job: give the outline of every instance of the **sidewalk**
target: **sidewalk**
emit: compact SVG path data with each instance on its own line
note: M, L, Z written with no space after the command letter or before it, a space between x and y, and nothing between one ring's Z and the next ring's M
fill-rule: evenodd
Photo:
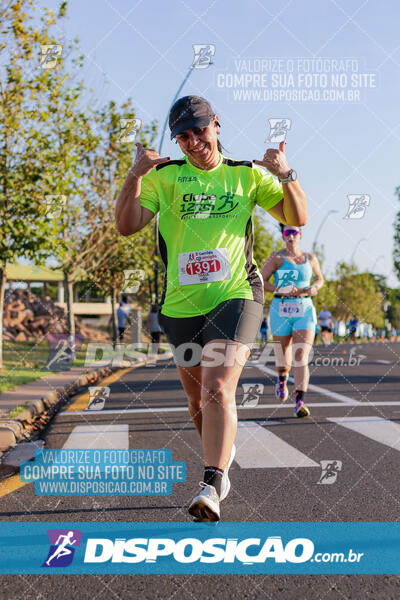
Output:
M74 367L69 370L52 373L40 379L19 386L12 390L0 393L0 457L19 442L30 439L33 432L44 429L51 418L67 402L69 398L92 385L99 385L103 379L125 368L129 370L145 365L155 365L160 360L168 360L173 357L171 351L160 355L145 355L138 353L128 361L122 359L110 367L97 367L94 371L86 366ZM10 417L10 412L17 407L21 407Z
M0 393L0 417L6 417L11 410L16 407L29 401L40 400L50 392L54 391L58 388L70 385L78 379L83 373L88 371L87 367L84 366L80 367L74 367L67 371L63 371L52 373L40 379L18 386L12 390L10 390Z

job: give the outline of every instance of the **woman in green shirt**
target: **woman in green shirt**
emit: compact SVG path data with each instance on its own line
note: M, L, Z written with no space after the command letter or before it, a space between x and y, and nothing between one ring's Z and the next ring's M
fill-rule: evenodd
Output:
M263 307L263 283L260 272L253 258L253 210L257 204L281 222L299 226L305 224L307 216L306 197L293 170L288 165L282 141L278 149L268 149L260 161L236 161L223 157L218 137L220 129L219 119L205 99L197 96L188 96L178 99L171 109L169 119L171 139L175 138L185 157L174 161L138 144L136 158L118 197L116 207L116 224L120 235L131 235L140 230L159 212L159 236L160 252L166 268L166 276L160 314L160 322L173 349L179 376L188 398L189 411L202 440L205 467L201 490L190 503L189 511L195 520L217 521L220 517L219 503L228 495L230 487L228 469L234 458L237 421L235 395L238 382L261 322ZM275 181L270 173L279 178L281 182Z

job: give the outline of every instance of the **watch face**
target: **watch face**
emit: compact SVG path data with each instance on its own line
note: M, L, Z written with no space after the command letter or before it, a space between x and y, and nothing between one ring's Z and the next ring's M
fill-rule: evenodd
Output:
M296 181L297 179L297 175L296 171L293 170L290 176L291 180L292 181Z

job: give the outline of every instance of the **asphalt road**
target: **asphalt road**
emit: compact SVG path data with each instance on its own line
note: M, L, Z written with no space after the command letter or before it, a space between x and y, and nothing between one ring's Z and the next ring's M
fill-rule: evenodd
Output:
M307 397L312 417L300 420L293 417L293 400L280 405L274 397L273 363L261 364L256 351L243 371L237 394L239 410L238 451L230 472L232 491L222 505L221 518L225 521L398 521L399 510L400 426L400 343L376 343L315 348L315 355L310 367L312 385ZM31 483L1 497L0 521L42 521L173 522L189 520L186 507L197 491L202 475L202 456L200 440L185 408L186 402L174 365L170 362L127 372L110 386L110 395L100 413L82 410L84 403L76 403L53 421L45 436L47 448L62 448L78 426L91 424L99 432L107 425L127 425L129 434L129 448L170 448L175 460L185 460L187 465L187 482L174 484L172 496L163 497L36 497ZM14 575L0 577L0 597L9 600L30 598L95 600L127 598L160 599L185 598L308 599L394 599L400 597L400 578L396 576L329 575L221 575L217 576L191 575L101 575ZM335 481L328 486L317 482L329 478L321 467L320 460L336 465Z

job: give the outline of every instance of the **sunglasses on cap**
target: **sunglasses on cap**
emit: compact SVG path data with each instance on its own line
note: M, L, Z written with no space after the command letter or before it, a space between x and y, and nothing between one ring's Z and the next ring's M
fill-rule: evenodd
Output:
M301 233L300 232L299 230L291 229L287 229L283 231L283 237L288 237L291 235L296 236Z

